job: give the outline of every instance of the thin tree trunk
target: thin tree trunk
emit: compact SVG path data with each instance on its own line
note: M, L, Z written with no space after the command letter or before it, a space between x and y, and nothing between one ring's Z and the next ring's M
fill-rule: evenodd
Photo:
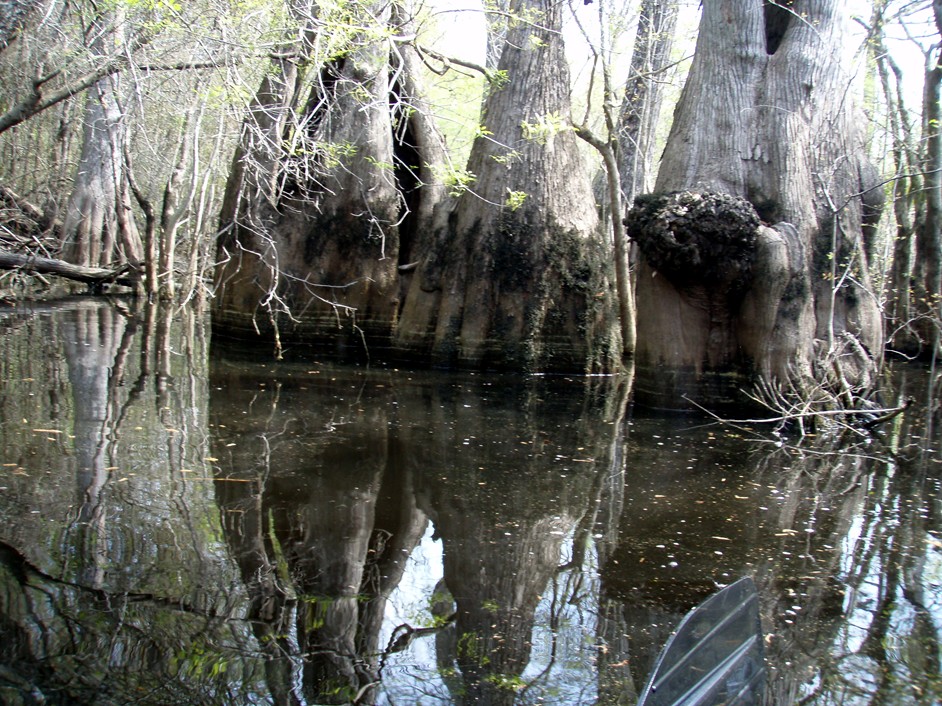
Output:
M185 182L195 139L189 132L194 121L194 107L188 110L180 133L177 153L170 177L165 185L161 218L161 236L159 270L165 281L161 289L163 298L173 301L176 291L175 272L175 259L178 229L192 199L193 187L192 179L196 176L191 174L191 182L186 193L181 193L187 186Z
M630 206L637 195L648 191L654 154L656 132L663 98L664 71L669 62L674 39L678 10L676 0L643 0L639 13L638 26L619 121L619 165L624 202Z
M929 65L926 72L924 95L924 133L925 155L923 164L925 200L924 214L917 228L916 248L918 268L917 273L917 309L920 316L917 326L921 338L929 348L933 357L937 356L942 325L942 105L940 101L942 96L942 51L937 44L931 51L928 57ZM937 32L942 36L942 0L934 0L933 5Z
M890 55L885 43L883 25L886 0L881 0L875 4L869 31L871 52L876 68L885 101L892 145L891 151L896 178L892 181L893 195L893 210L896 222L896 235L893 241L892 263L889 276L886 318L889 328L888 343L893 350L908 354L916 354L920 347L919 333L912 325L916 316L913 299L913 281L915 230L914 213L922 210L924 195L917 147L913 144L910 113L906 109L902 87L902 72Z
M486 24L487 28L486 37L485 67L489 71L497 70L507 37L510 23L510 0L491 0L485 2Z

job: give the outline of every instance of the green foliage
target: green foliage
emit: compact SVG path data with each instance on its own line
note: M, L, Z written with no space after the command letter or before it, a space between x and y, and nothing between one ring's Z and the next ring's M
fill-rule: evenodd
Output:
M509 72L505 70L490 70L485 74L491 90L498 90L504 87L509 82Z
M332 169L342 166L346 160L357 154L358 150L356 145L348 141L340 142L312 141L297 143L285 141L282 146L286 155L294 158L307 157L315 157L320 160L320 164L326 169ZM366 157L367 161L375 166L383 168L382 164L374 158Z
M122 9L143 10L160 13L167 11L175 13L180 13L183 8L182 4L177 0L113 0L113 7L116 9Z
M171 665L174 670L188 678L212 678L226 673L228 666L228 660L219 652L204 642L195 640L171 658Z
M487 665L490 661L488 655L483 652L480 638L474 633L468 632L462 634L457 641L456 653L459 658L474 662L481 666Z
M275 522L273 512L269 507L268 520L268 528L269 540L272 545L277 574L280 580L286 583L290 582L290 572L288 563L275 530Z
M520 191L513 191L508 189L508 195L504 205L512 211L515 211L522 206L528 196L527 193Z
M304 616L304 630L307 632L314 632L325 626L327 611L334 604L335 599L327 596L307 594L300 597L302 603L305 607Z
M501 690L516 692L525 688L527 684L521 676L512 674L489 674L484 679L484 681L494 685Z
M319 690L321 695L330 699L331 703L354 703L357 695L357 691L351 684L344 682L340 677L335 677L325 681L321 686Z
M460 195L471 188L476 180L476 175L465 169L459 169L452 167L443 173L435 174L436 178L440 180L447 188L449 195L456 197Z
M491 159L500 164L508 166L521 159L523 154L517 150L510 150L500 155L492 155Z
M534 122L521 121L521 127L524 139L543 145L553 139L556 135L573 129L568 120L562 116L557 112L553 112L540 117Z
M365 161L371 165L382 171L393 171L395 167L392 163L387 162L379 160L374 157L370 156L365 156Z

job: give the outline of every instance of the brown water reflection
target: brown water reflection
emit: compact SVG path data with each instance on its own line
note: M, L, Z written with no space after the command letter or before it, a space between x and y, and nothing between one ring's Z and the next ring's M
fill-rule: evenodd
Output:
M472 703L632 704L673 625L718 586L749 574L759 586L769 671L769 704L931 704L942 698L939 676L942 576L938 433L925 403L928 375L917 368L900 371L893 394L921 398L918 408L877 437L819 438L801 444L690 418L650 417L632 409L624 380L529 379L339 368L317 363L257 361L218 350L210 362L200 320L185 312L131 314L124 306L72 299L66 303L0 312L0 450L0 702L9 703L167 704Z

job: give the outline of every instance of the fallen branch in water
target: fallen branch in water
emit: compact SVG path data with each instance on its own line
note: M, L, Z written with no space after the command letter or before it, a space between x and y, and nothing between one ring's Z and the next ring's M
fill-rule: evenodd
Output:
M139 266L131 263L125 263L112 268L101 268L80 266L56 259L4 252L0 251L0 269L20 271L29 274L49 274L99 287L109 284L116 284L131 287L137 286L141 281L141 272Z
M745 425L776 424L780 426L785 423L804 419L831 418L846 428L852 429L855 433L863 434L863 430L869 431L901 414L913 404L913 398L908 398L901 406L889 408L816 410L788 412L765 418L731 419L722 417L706 408L684 395L684 399L712 418L721 423L740 426ZM848 422L846 418L860 421L856 424Z

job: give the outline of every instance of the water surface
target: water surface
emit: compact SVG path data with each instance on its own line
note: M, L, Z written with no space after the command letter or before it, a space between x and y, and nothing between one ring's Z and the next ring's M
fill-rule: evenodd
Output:
M122 704L633 704L661 647L684 614L721 586L748 575L759 587L768 674L766 690L770 704L932 704L942 699L938 653L942 623L942 535L938 421L926 404L930 375L918 366L899 369L887 398L916 397L919 403L876 435L824 434L800 441L698 418L655 416L634 408L625 379L525 378L345 367L300 360L273 361L267 349L252 357L208 346L205 322L188 311L134 313L122 302L77 299L0 310L0 701L7 703Z

